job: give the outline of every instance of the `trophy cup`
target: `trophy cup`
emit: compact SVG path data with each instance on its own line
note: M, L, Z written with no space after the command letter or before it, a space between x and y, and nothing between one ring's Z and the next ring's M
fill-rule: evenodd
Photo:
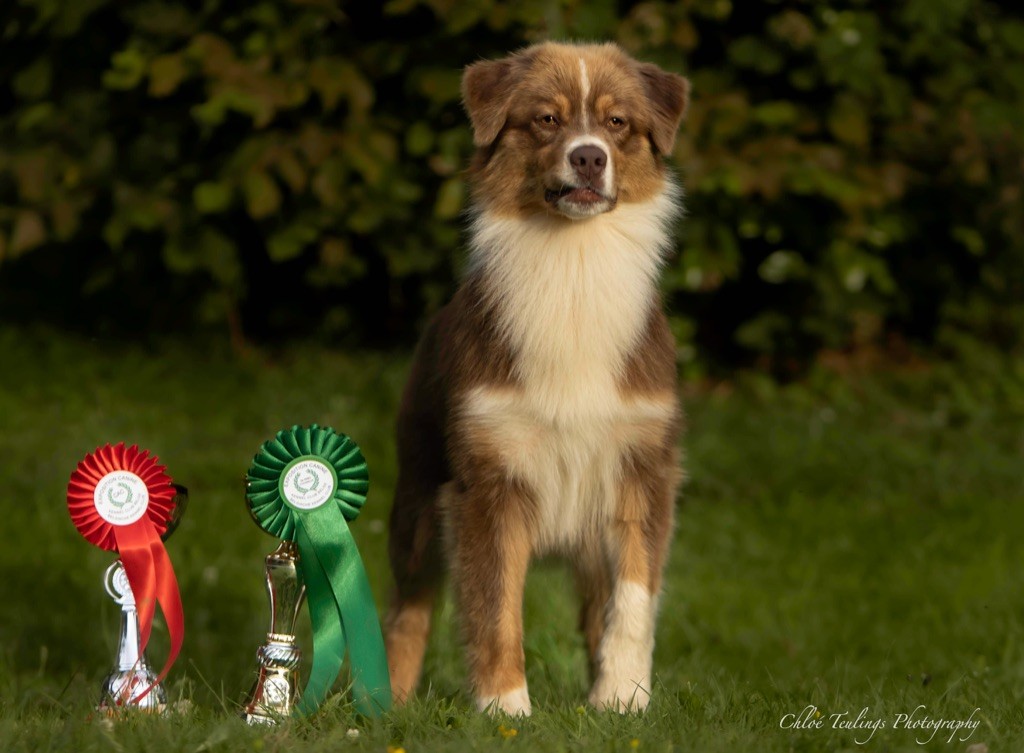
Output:
M121 608L120 628L115 668L106 676L101 687L101 700L97 710L108 713L127 706L149 711L163 712L167 702L166 690L157 682L157 675L150 669L141 647L139 618L134 595L122 562L118 559L108 567L104 575L104 586L108 594ZM183 485L173 484L175 490L170 520L161 539L165 541L178 526L188 504L188 491ZM149 687L150 691L140 698L135 697Z
M298 697L297 672L301 656L294 634L294 626L305 597L305 589L298 567L299 556L295 544L290 541L284 541L265 558L265 584L270 606L270 621L266 641L257 651L258 676L243 707L242 715L248 724L272 724L291 714Z

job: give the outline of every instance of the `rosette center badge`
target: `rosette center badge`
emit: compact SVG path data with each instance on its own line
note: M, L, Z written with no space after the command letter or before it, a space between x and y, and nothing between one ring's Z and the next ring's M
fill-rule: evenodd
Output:
M113 525L128 525L137 521L145 514L149 503L149 493L144 481L139 476L127 471L114 471L103 477L97 485L94 494L94 504L97 512L103 520Z
M286 503L300 511L312 510L320 507L333 497L337 484L336 472L332 467L315 457L305 456L292 461L284 470L280 483L280 492Z

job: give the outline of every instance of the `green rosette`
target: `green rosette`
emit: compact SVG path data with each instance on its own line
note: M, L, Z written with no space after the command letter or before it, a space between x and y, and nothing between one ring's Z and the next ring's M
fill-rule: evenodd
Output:
M369 484L367 464L358 446L347 436L314 424L307 428L295 426L263 444L247 474L247 499L255 520L268 534L295 542L300 553L299 567L305 584L313 634L314 653L310 676L297 709L301 713L312 713L322 703L339 674L347 648L349 654L354 702L359 713L375 717L391 707L391 693L386 656L375 603L363 563L348 525L358 515L365 502Z

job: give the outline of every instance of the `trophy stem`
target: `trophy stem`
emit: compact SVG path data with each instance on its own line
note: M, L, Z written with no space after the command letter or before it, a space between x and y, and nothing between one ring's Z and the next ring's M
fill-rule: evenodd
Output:
M257 678L243 707L242 716L250 724L274 724L280 719L290 715L298 699L298 670L301 654L295 640L294 625L305 596L305 587L298 569L298 552L294 542L284 541L265 560L265 582L270 608L270 621L266 641L257 651Z
M117 670L122 672L132 670L140 661L141 657L139 653L139 641L131 639L131 636L140 636L140 629L137 610L135 608L123 607L121 613L121 622L119 636L119 643L117 655Z
M104 679L101 689L101 701L97 710L109 713L125 708L135 708L151 711L161 712L165 710L167 701L165 689L156 683L156 676L150 669L141 650L141 642L138 615L134 597L121 561L117 560L107 570L104 577L104 584L107 592L115 602L121 606L121 614L116 668ZM141 693L152 686L151 690L142 698L137 698Z

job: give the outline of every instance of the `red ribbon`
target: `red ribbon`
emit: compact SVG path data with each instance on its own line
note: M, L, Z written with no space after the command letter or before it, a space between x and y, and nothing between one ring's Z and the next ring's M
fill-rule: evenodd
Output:
M123 442L115 446L108 445L98 448L83 459L71 476L67 493L69 511L76 528L90 542L106 550L118 552L135 599L140 628L140 653L145 650L150 636L156 603L160 606L167 624L170 640L169 655L154 684L159 683L167 674L180 652L184 635L184 616L178 585L171 562L161 539L170 521L175 490L164 466L158 465L158 459L134 445L128 448ZM119 471L132 473L144 482L148 495L148 504L139 519L122 525L109 522L98 512L96 498L97 488L107 475ZM136 703L152 690L151 685L129 701Z

